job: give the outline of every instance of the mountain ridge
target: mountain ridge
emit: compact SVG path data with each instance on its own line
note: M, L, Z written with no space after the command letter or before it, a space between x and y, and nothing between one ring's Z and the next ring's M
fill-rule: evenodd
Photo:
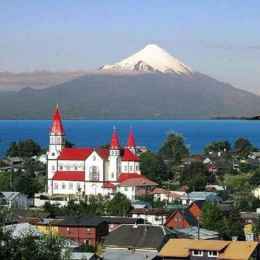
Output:
M40 89L25 88L17 92L6 92L0 94L0 119L48 119L57 103L61 106L65 118L70 119L184 119L205 119L223 117L251 117L260 113L260 97L247 91L238 89L227 83L221 82L202 73L192 71L190 68L157 46L148 47L148 52L147 47L133 55L113 65L106 65L99 71L85 74L52 87ZM151 53L155 47L158 57L150 57L147 53ZM161 61L155 65L154 61Z

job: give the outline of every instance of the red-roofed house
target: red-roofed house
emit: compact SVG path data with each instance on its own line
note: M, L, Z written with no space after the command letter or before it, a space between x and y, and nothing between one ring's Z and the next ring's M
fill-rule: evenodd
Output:
M100 194L103 195L108 195L118 191L122 192L131 199L135 199L136 194L144 190L149 190L157 184L153 182L141 175L139 164L139 158L136 152L136 148L134 134L132 128L129 135L127 146L122 150L120 146L118 133L114 127L109 148L65 148L65 136L59 109L57 107L54 113L50 136L48 155L48 191L49 195L94 195ZM131 195L128 194L131 189Z

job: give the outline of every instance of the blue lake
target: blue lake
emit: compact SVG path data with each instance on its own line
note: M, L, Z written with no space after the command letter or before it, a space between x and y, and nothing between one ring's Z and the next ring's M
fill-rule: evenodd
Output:
M247 138L260 149L260 121L232 120L160 120L156 121L152 120L63 120L67 138L78 146L97 146L109 143L113 126L116 126L120 135L121 144L125 144L130 127L133 127L138 145L144 145L155 151L159 148L168 133L172 132L176 132L183 135L186 143L194 154L201 151L205 145L212 141L223 140L227 140L233 143L236 138L241 137ZM48 145L48 134L51 122L47 120L19 120L15 121L3 120L0 123L0 155L3 155L5 151L11 142L31 138L36 141L44 147Z

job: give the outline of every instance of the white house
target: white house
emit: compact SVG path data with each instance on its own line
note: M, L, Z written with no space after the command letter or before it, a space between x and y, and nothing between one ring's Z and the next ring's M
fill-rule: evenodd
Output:
M58 106L53 116L53 120L49 138L49 148L47 154L48 188L48 194L51 196L59 195L68 196L75 195L73 196L95 195L99 194L107 196L117 191L121 192L127 196L130 200L135 200L136 195L141 189L145 190L149 190L157 184L151 181L142 175L140 171L139 160L137 153L134 134L132 128L129 134L127 145L125 147L121 147L116 129L113 129L111 141L109 148L69 148L65 147L65 134Z
M19 192L0 192L0 202L1 206L4 206L10 208L28 208L32 203L33 202L29 199L28 199L27 195L23 194Z

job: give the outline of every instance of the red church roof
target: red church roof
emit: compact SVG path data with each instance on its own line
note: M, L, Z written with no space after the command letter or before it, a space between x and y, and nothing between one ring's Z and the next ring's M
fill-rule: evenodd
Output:
M131 128L129 133L127 145L128 148L135 148L136 146L134 134L133 129Z
M125 148L124 151L122 161L139 161L139 157L132 152L127 148Z
M53 180L70 181L85 181L85 172L83 171L58 171L54 174L53 179Z
M103 188L114 189L115 187L115 186L112 182L108 181L105 181L103 185Z
M86 160L86 158L88 158L93 151L93 148L64 148L61 152L60 157L59 155L58 160Z
M110 148L113 149L118 149L120 148L120 144L118 135L115 127L113 130L111 141Z
M105 148L99 148L101 149L97 149L96 151L100 157L104 160L106 160L108 158L109 154L109 150Z
M64 135L64 130L61 117L61 114L60 114L58 106L57 106L55 111L53 115L52 122L51 133L57 135Z

